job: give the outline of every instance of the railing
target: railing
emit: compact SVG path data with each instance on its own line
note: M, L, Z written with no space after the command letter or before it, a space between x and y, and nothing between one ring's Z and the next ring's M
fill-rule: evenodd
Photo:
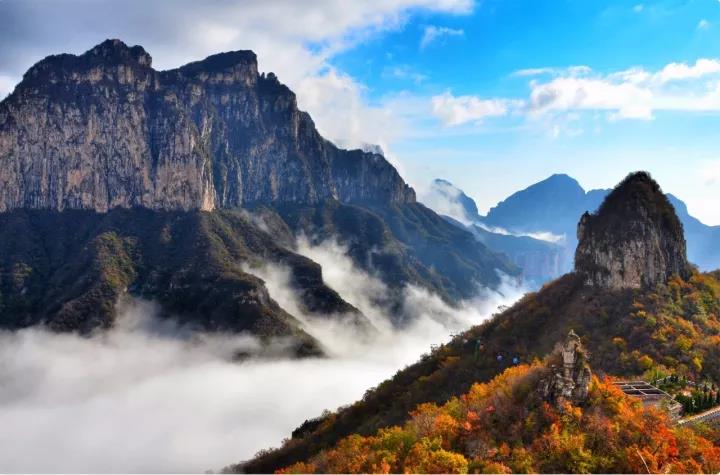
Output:
M707 422L716 419L720 418L720 406L717 406L702 413L690 416L679 421L678 422L679 425L682 425L690 423L694 423Z

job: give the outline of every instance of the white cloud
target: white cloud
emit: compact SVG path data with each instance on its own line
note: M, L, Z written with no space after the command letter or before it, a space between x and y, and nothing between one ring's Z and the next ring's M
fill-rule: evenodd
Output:
M700 168L700 172L699 177L703 181L705 185L720 185L720 160L716 160L714 161L708 161Z
M554 76L566 75L573 76L580 76L588 74L591 72L591 68L584 65L578 65L576 66L572 66L565 68L546 67L538 68L529 68L516 71L511 74L511 77L527 77L547 75Z
M693 79L697 79L707 75L715 74L720 72L720 60L703 58L697 60L694 65L689 65L685 63L671 63L665 66L664 68L654 75L654 79L661 83L683 80Z
M614 111L614 117L621 118L648 119L653 117L650 103L652 96L650 92L630 83L615 84L606 80L568 77L554 79L547 83L533 83L528 107L531 114L541 114L549 111L562 110L607 110Z
M586 66L559 68L552 67L524 69L512 73L513 77L531 77L529 84L530 92L526 104L527 115L531 118L547 118L550 113L555 118L545 124L555 128L552 123L560 114L587 111L606 112L605 117L611 120L630 119L651 120L655 111L674 111L693 112L720 111L720 58L699 58L694 63L672 62L655 71L650 71L640 66L604 74L596 72ZM510 101L506 98L492 98L487 101Z
M449 91L431 98L433 114L442 121L445 125L450 126L463 124L469 122L479 122L488 117L495 117L507 115L510 108L514 103L504 99L484 99L474 96L453 96Z
M699 30L705 30L709 29L710 25L710 23L709 21L705 19L701 19L698 23L697 28Z
M382 75L384 77L405 80L409 80L416 84L419 84L427 80L428 76L424 74L416 72L409 65L395 65L397 66L387 67L383 70Z
M404 289L402 305L405 313L416 318L399 332L390 326L388 310L372 301L390 292L381 282L353 266L344 247L331 242L316 247L301 241L298 249L322 265L324 278L336 291L371 318L380 332L376 340L363 342L347 327L329 325L304 314L307 329L324 342L332 357L299 361L275 358L232 361L235 350L257 348L257 342L252 337L187 334L181 327L153 317L153 306L139 301L123 308L118 328L87 338L35 329L0 333L0 380L4 382L0 394L0 466L4 472L122 473L200 473L249 458L260 449L276 446L305 420L361 398L365 391L415 361L433 345L448 340L449 335L483 321L501 305L514 302L523 291L505 283L499 292L478 292L478 298L451 309L435 296L414 287ZM286 271L281 268L257 269L267 282L272 297L284 308L293 308L296 297L287 284Z
M633 7L633 11L636 13L641 13L644 9L644 5L642 4L637 4Z
M464 36L464 30L460 29L455 29L447 27L441 27L433 25L430 25L425 27L420 43L420 48L423 49L432 43L444 37L455 36Z

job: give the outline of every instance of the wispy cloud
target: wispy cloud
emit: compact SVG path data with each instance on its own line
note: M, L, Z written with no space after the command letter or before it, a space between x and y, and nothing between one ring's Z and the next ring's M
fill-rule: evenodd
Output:
M433 114L443 122L443 124L450 126L457 125L469 122L479 122L488 117L497 117L506 115L512 106L517 105L516 101L504 99L484 99L474 96L454 96L449 91L431 98Z
M694 63L672 62L654 71L639 67L604 73L599 73L584 65L563 68L543 67L524 69L512 73L510 77L529 78L529 96L516 98L468 96L454 97L447 93L432 98L433 112L446 125L456 125L504 115L516 109L523 112L526 117L533 118L552 116L557 119L561 114L575 114L585 111L603 112L611 121L624 119L647 120L653 119L655 111L699 112L720 111L720 58L699 58Z
M580 65L563 68L550 67L532 68L522 69L512 73L510 77L528 77L548 75L552 76L567 75L575 76L589 73L591 70L590 66Z
M709 29L710 25L710 23L709 21L705 19L701 19L698 23L697 28L699 30L705 30Z
M417 72L407 65L396 65L384 68L382 74L383 78L390 78L402 80L409 80L416 84L419 84L425 81L428 77L427 75Z
M432 43L446 37L457 36L464 36L464 30L438 26L430 25L425 27L420 43L420 49L424 49Z

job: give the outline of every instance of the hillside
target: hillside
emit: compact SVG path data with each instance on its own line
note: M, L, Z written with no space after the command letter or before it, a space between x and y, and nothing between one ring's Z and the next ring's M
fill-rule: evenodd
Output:
M634 377L658 370L686 375L692 379L720 382L720 372L716 366L708 363L720 358L720 281L717 274L702 274L694 271L685 277L677 276L643 287L609 287L587 282L583 276L588 269L582 267L545 286L538 292L528 294L514 306L437 348L417 363L400 371L391 379L368 391L363 399L328 416L298 429L291 440L278 449L261 454L250 462L232 468L249 472L269 472L309 458L351 434L370 435L382 428L406 423L409 412L422 403L442 403L469 391L473 384L490 380L509 367L513 359L526 363L542 358L572 329L580 336L591 357L594 370L601 376ZM662 228L662 221L649 221L648 226L655 230ZM650 207L656 200L655 191L643 205ZM623 262L624 256L618 252L614 258Z
M661 410L643 408L641 403L626 396L609 381L594 377L590 383L586 400L576 404L568 402L558 407L545 401L539 389L552 373L546 362L509 368L490 382L474 384L467 393L454 397L441 406L431 403L421 404L412 411L404 425L385 428L369 436L350 436L307 460L286 467L279 473L647 473L708 473L720 470L720 448L714 443L720 433L705 434L711 441L689 429L676 427Z

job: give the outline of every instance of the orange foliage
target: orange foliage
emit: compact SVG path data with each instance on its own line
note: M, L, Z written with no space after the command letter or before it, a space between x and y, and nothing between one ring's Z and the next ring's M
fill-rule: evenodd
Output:
M540 399L535 389L545 370L542 365L511 367L489 383L474 385L469 392L440 406L422 403L411 414L410 420L403 426L384 429L372 436L353 435L344 439L331 449L320 452L309 460L286 467L279 473L362 473L447 473L582 472L636 473L657 472L720 472L720 448L694 431L672 425L664 413L643 407L640 403L627 397L608 381L593 379L587 404L582 407L567 404L560 410Z

